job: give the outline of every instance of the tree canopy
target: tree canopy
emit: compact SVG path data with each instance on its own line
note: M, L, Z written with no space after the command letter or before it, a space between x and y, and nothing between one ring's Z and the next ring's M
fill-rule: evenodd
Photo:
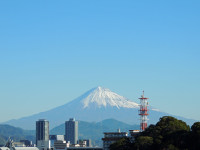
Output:
M128 149L135 150L191 150L200 149L200 122L197 122L192 125L191 130L189 125L188 125L183 121L170 116L164 116L154 125L150 125L146 130L140 133L136 136L134 141L127 140L123 140L120 142L115 143L111 145L110 149L113 150L118 150L119 147L121 148L119 150L126 150L124 149L130 150Z

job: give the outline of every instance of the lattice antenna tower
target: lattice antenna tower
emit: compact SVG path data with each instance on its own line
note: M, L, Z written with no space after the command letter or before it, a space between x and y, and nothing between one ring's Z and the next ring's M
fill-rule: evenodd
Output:
M139 97L140 101L140 107L139 111L140 119L140 130L143 131L147 128L148 114L149 116L148 111L149 111L148 108L148 103L147 99L150 99L145 97L144 96L144 90L143 92L143 96L142 94L140 99Z

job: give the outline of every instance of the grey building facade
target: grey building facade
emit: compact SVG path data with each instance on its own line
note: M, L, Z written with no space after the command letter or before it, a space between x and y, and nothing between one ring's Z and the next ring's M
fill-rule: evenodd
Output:
M65 139L67 142L70 141L70 144L77 144L78 140L78 121L74 121L76 120L74 118L70 118L68 122L67 120L65 123Z
M48 141L49 139L49 121L48 121L44 119L39 119L41 120L36 121L36 143L37 145L37 141L42 141L40 140L44 141Z

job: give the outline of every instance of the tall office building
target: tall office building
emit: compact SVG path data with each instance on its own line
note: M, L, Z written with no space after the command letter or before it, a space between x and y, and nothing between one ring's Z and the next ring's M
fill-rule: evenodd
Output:
M39 119L41 120L36 121L36 143L37 145L38 141L49 141L49 121L48 121L44 119Z
M76 120L74 118L70 118L68 122L67 120L65 123L65 139L68 143L69 140L71 144L77 144L78 140L78 121L74 121Z

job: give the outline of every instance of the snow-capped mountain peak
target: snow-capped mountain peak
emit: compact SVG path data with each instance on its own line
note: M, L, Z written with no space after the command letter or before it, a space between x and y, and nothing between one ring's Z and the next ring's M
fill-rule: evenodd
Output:
M120 107L131 108L135 108L139 107L139 104L135 103L136 102L131 101L124 97L117 94L106 88L105 88L98 86L98 87L93 89L88 95L88 96L83 99L82 99L81 103L82 102L84 108L95 106L96 107L106 107L108 106L120 108Z
M54 127L63 123L70 118L74 117L78 120L93 122L100 121L111 118L130 124L139 124L139 116L138 114L139 104L136 103L126 98L115 93L108 89L100 87L98 87L90 90L70 102L60 106L47 111L35 114L31 116L24 117L16 120L11 120L4 123L4 124L8 124L12 125L26 129L35 129L35 121L41 118L45 118L51 122L51 127ZM150 110L149 112L150 124L155 123L159 120L160 117L170 115L162 112L154 108L149 108ZM186 121L189 121L191 126L194 122L194 120L183 119Z

